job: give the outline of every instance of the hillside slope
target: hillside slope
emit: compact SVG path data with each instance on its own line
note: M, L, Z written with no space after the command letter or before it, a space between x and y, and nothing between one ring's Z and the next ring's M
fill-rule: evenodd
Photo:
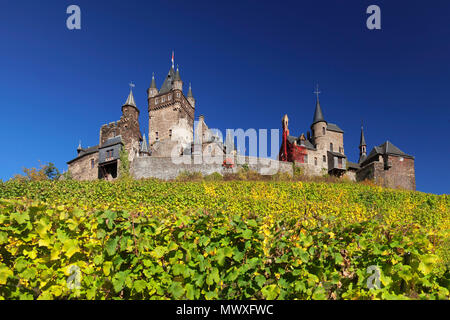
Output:
M357 184L338 184L287 182L160 182L156 181L88 182L65 181L61 182L0 183L0 298L81 298L94 299L118 297L124 299L204 299L275 299L392 299L396 298L449 299L449 255L450 204L448 195L439 196L417 192L391 190ZM68 279L77 284L76 289L67 287ZM369 289L377 284L380 289Z

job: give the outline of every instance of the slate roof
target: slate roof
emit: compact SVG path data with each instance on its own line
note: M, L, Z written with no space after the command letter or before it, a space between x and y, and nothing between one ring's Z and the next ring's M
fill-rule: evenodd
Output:
M368 155L365 161L363 162L367 162L372 159L379 155L391 155L414 159L414 157L405 153L402 151L397 147L387 140L386 142L379 146L375 146Z
M314 113L313 121L312 125L313 125L318 122L325 121L324 118L323 113L321 109L319 99L317 99L315 112Z
M124 106L131 106L136 107L135 100L134 102L134 97L131 89L130 92L126 102L125 102Z
M175 77L175 72L174 68L171 68L169 71L168 75L167 75L165 80L159 92L161 94L166 93L172 90L173 82L173 81Z
M101 149L109 147L120 143L123 144L121 135L119 135L109 139L103 143L99 149Z
M344 132L340 127L335 124L331 123L327 123L327 130L329 131L333 131L341 133L345 133Z
M344 154L336 152L330 151L326 151L329 153L333 155L334 156L342 158L346 158L346 156Z
M347 160L347 165L348 169L354 169L359 170L361 168L359 164L348 161Z
M313 145L309 140L300 140L300 138L298 137L292 136L288 136L287 138L288 142L292 144L296 141L298 146L302 146L306 148L307 149L312 150L316 150L316 149Z
M96 146L90 147L86 149L78 148L79 152L78 156L75 158L67 162L67 164L70 164L75 161L87 155L93 154L97 152L98 152L98 145Z
M361 131L360 142L360 146L359 144L360 148L362 146L366 146L366 144L364 134L363 127L361 127Z
M156 83L154 75L154 74L153 72L152 78L151 85L150 83L150 88L155 88L156 90Z

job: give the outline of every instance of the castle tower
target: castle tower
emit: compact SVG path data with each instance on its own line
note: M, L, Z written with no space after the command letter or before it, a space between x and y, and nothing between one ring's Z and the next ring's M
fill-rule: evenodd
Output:
M169 144L165 144L167 149L162 150L163 146L158 142L169 141L186 145L190 144L193 140L193 134L195 107L182 91L183 87L183 83L180 76L179 67L175 72L174 67L174 59L172 53L172 65L159 91L156 88L156 84L152 83L154 88L149 89L148 107L149 117L149 146L153 156L170 156Z
M359 148L360 151L359 156L360 156L359 159L358 163L362 163L367 157L366 147L367 147L365 140L363 128L363 126L361 126L361 132Z
M319 99L319 93L320 93L317 88L316 94L317 94L316 106L313 119L313 122L311 126L312 133L312 137L314 144L315 144L317 149L326 149L326 147L324 139L326 134L327 128L327 123L324 118Z
M196 101L194 97L193 96L191 85L191 82L189 85L188 96L187 94L187 99L191 105L193 109L194 107L195 109L195 103Z
M155 82L154 72L152 75L152 80L149 89L147 91L148 95L148 99L149 99L156 96L158 94L158 90L156 86L156 80Z

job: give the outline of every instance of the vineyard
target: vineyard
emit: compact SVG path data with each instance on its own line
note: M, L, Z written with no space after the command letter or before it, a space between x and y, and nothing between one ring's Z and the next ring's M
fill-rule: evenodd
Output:
M65 181L20 182L14 181L0 183L0 299L450 299L450 199L448 195L440 196L415 192L394 190L360 184L341 183L337 184L294 182L207 181L191 182L165 182L155 181L79 182Z

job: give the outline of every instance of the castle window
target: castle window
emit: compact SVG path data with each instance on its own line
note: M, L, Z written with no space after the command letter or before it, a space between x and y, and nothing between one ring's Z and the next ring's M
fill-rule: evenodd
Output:
M323 155L323 162L326 162L326 157L327 156Z
M172 137L172 129L169 129L169 137Z
M95 165L94 159L91 159L91 169L93 169Z
M315 166L317 166L317 156L316 158L315 156L314 161Z
M162 97L161 100L161 102L165 102L165 97Z
M323 129L323 135L325 135L326 134L325 127L321 128Z
M333 152L333 143L330 143L330 151Z
M177 97L180 97L180 93L178 91L177 93Z
M155 132L157 142L159 140L159 136L158 132Z
M168 98L168 100L171 100L172 99L172 95L169 95Z
M158 99L156 97L155 101L155 105L158 104Z

